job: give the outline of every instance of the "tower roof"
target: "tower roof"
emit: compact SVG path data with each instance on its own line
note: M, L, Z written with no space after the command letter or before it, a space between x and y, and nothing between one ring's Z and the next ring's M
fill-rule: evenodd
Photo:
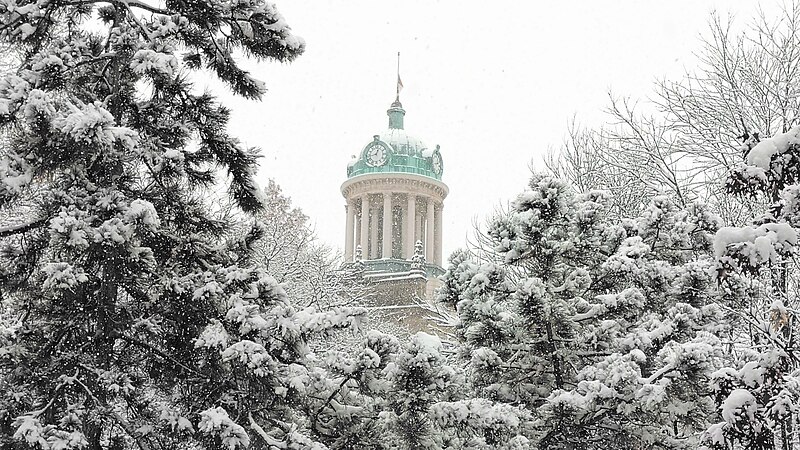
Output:
M431 149L422 140L407 132L404 128L404 117L406 112L399 100L399 95L386 112L389 118L388 129L379 135L374 135L371 141L364 146L358 155L348 164L347 173L348 178L368 173L412 173L429 177L438 180L442 179L443 164L438 145Z

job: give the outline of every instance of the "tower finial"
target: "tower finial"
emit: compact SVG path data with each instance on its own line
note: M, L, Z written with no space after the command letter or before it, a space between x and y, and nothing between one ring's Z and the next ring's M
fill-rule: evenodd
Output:
M396 100L391 105L387 113L389 117L389 129L403 129L403 119L405 112L399 99L399 94L403 87L399 72L400 52L397 53L397 81Z

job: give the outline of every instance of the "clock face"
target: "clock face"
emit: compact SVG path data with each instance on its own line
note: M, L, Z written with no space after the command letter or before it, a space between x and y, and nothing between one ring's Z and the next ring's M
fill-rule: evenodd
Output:
M433 156L432 161L432 166L434 173L438 175L442 173L442 161L441 156L437 153L436 152Z
M380 144L375 144L367 149L366 156L366 161L368 165L373 167L382 165L386 163L387 159L387 154L386 150L384 146Z

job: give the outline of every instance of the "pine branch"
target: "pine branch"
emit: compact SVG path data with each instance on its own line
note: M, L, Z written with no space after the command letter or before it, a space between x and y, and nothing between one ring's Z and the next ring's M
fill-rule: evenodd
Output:
M263 439L265 443L271 447L279 448L284 447L284 443L278 440L273 438L267 434L263 428L257 423L253 417L251 412L248 412L248 418L251 428Z
M143 440L133 427L118 413L112 411L109 415L120 425L123 429L136 443L140 450L152 450L147 442Z
M124 5L130 16L132 21L135 23L142 32L143 36L149 41L153 40L152 36L145 26L144 26L136 15L132 10L129 2L125 0L121 0L120 3Z
M174 14L172 11L164 9L154 7L146 4L139 1L133 0L135 1L129 1L125 3L130 7L143 9L155 14L170 15Z
M45 224L48 220L44 218L40 218L31 222L20 224L12 225L4 227L0 227L0 238L6 237L20 233L24 233L33 229L38 228Z
M121 416L117 413L110 410L110 408L99 400L89 388L75 376L73 381L75 381L90 397L95 404L95 405L104 407L109 411L109 415L115 420L136 443L140 450L150 450L150 446L147 442L140 440L136 432L130 424Z
M156 354L162 358L172 363L172 364L200 377L205 380L210 380L207 376L192 368L187 366L176 360L157 348L147 343L120 333L119 338L135 345L150 351Z
M167 15L171 15L175 12L165 9L158 8L135 0L124 2L127 7L143 9L154 14ZM117 2L108 0L73 0L62 3L65 5L70 6L75 6L87 4L108 3L112 4Z
M54 403L58 396L61 390L66 386L70 384L77 379L78 371L76 370L75 374L71 377L65 377L61 383L55 388L53 392L53 396L45 406L37 410L29 412L28 414L34 417L38 417L45 413Z

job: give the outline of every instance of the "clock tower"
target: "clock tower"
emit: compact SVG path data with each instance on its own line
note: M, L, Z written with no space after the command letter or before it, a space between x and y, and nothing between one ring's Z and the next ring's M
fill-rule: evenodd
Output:
M346 263L359 258L365 267L365 276L378 283L416 276L424 285L425 298L431 299L434 288L439 286L438 276L443 274L442 244L444 200L448 194L448 187L441 181L444 168L439 146L429 147L421 140L408 133L404 127L405 110L399 100L399 95L387 111L389 128L370 139L347 166L347 180L341 185L341 192L346 201L346 215L344 253Z

